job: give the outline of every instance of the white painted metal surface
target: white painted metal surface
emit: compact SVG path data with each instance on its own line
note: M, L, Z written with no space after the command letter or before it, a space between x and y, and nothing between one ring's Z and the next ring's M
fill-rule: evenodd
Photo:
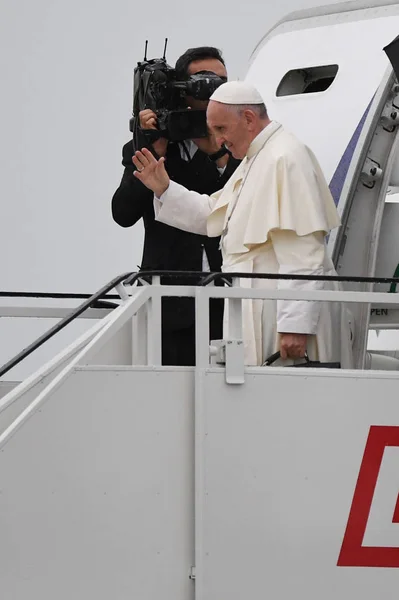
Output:
M377 277L392 277L394 274L399 262L399 204L386 202L384 207L384 211L379 242L379 249L377 259L375 272ZM383 286L375 286L381 289Z
M18 385L19 382L13 381L2 381L4 382L0 382L0 399L5 395L7 394Z
M222 374L215 372L204 372L202 412L198 415L197 431L202 430L202 455L196 459L202 462L202 479L196 483L200 487L202 530L200 554L203 560L197 566L197 577L202 579L201 592L196 600L209 600L254 598L332 600L355 598L396 600L399 559L399 525L392 522L399 493L399 406L397 399L399 373L393 376L359 373L340 374L311 372L305 376L296 369L253 370L247 374L245 385L227 389ZM378 487L369 512L367 491L362 490L353 519L366 519L364 545L376 547L385 568L377 568L377 558L372 557L366 568L360 568L362 549L354 544L351 567L337 566L370 427L386 428L392 425L396 433L396 442L386 449L380 470L377 474ZM396 556L395 568L389 568L390 552ZM369 463L367 473L372 477L372 467Z
M46 402L0 450L1 491L0 496L0 577L2 598L20 600L64 600L157 599L190 600L194 598L194 584L189 578L194 555L193 479L193 402L191 370L171 370L161 373L118 368L84 368L70 373L63 386L48 396Z
M35 373L23 381L16 385L7 386L7 381L2 384L8 387L7 393L3 393L0 399L0 435L20 414L76 356L94 337L105 325L109 319L109 316L96 323L73 343L58 354L50 361L44 365Z

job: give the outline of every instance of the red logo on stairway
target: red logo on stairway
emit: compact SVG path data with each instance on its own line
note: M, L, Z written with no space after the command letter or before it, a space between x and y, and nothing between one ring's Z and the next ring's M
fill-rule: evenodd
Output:
M399 568L399 547L374 547L362 545L369 517L374 494L379 475L385 447L399 447L399 427L391 426L371 426L355 490L349 517L338 561L337 566ZM393 523L399 524L399 495L392 519Z

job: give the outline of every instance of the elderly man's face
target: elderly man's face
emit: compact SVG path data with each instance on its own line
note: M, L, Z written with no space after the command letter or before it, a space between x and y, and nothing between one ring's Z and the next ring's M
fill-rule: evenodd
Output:
M251 125L248 121L246 114L238 112L228 105L213 101L210 101L207 111L207 119L208 125L216 137L218 144L224 145L228 148L235 158L240 159L244 158L246 153L253 138Z

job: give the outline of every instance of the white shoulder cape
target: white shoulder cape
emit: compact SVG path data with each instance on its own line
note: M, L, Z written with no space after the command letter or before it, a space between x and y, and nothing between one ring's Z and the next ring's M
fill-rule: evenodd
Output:
M258 137L251 146L252 153L241 164L216 198L207 222L207 232L209 237L216 237L221 235L225 226L229 202L233 202L238 189L250 165L250 170L240 192L239 198L235 210L242 218L234 218L234 227L229 232L229 253L245 253L254 247L268 241L270 232L277 229L292 230L300 237L318 231L327 233L341 224L332 196L320 167L312 151L276 123L272 122Z

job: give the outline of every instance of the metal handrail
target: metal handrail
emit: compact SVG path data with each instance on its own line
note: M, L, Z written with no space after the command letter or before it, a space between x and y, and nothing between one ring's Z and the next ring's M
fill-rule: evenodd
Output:
M70 313L37 339L11 359L0 368L0 378L4 375L56 334L63 329L70 323L78 317L106 294L115 287L123 282L133 274L128 272L113 279L94 294L88 297L84 302L74 309Z
M159 276L167 278L195 278L202 279L210 273L199 271L160 270L146 271L141 271L132 273L124 283L124 285L132 285L142 279L146 277Z
M351 276L342 276L338 275L332 276L269 273L228 272L215 272L185 271L173 271L155 270L153 271L143 271L132 273L125 282L125 285L132 285L139 280L146 277L159 276L167 278L176 278L180 277L189 278L197 278L201 281L197 284L203 286L218 280L222 281L228 278L259 279L280 280L326 281L330 281L352 283L369 283L373 284L382 283L399 285L399 278Z
M340 276L299 275L272 273L267 274L263 273L228 272L227 272L217 272L213 273L210 273L202 280L200 285L205 286L215 281L230 278L257 279L282 280L324 281L328 281L352 283L376 283L399 284L399 278L366 277Z
M83 299L90 298L92 294L80 293L69 293L37 292L20 292L0 291L0 298L27 298L50 299ZM106 296L106 299L120 299L120 296L113 294Z

